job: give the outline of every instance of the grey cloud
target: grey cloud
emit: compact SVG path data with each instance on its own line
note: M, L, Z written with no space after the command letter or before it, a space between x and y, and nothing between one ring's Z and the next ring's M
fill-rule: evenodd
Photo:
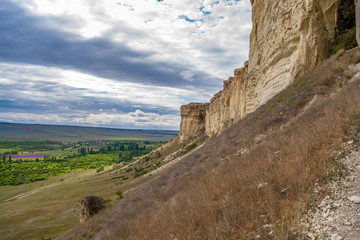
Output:
M49 27L57 21L63 21L65 25L70 23L65 20L53 17L42 18L32 15L22 8L9 1L3 0L0 4L0 62L26 63L49 66L55 66L68 69L75 69L99 76L114 79L121 81L129 81L138 82L162 86L188 87L193 86L201 86L212 91L218 87L218 79L214 79L205 73L199 72L195 73L195 77L196 81L190 83L182 78L180 73L187 70L186 63L166 62L157 62L151 61L151 57L155 52L143 52L135 51L123 44L114 42L106 38L97 38L86 40L80 38L79 36ZM113 31L122 31L119 28ZM114 33L110 31L110 35Z

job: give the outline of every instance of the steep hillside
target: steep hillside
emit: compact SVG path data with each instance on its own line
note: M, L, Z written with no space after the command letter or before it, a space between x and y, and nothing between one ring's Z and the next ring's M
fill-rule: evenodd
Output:
M250 38L250 48L249 61L244 63L244 67L234 70L234 76L225 81L223 90L216 94L209 103L193 103L181 107L182 119L178 138L158 150L161 158L170 155L173 162L152 173L149 181L131 191L112 208L104 211L79 226L63 238L68 239L254 239L299 239L302 234L298 226L303 212L315 200L310 196L315 183L323 184L343 173L342 165L336 155L341 149L341 142L348 138L350 126L358 124L360 110L360 51L356 44L355 30L359 28L359 19L355 20L356 1L350 0L264 0L251 0L253 7L253 28ZM333 52L340 47L353 50ZM190 153L195 145L205 143Z
M106 210L73 230L65 239L188 239L199 239L232 238L245 239L258 236L262 239L282 239L299 236L300 232L291 227L296 227L300 220L301 213L311 199L310 194L315 182L323 183L336 176L341 166L336 159L331 157L340 150L341 143L346 136L346 128L353 118L360 115L360 64L352 65L360 60L360 50L357 48L344 54L336 55L310 73L301 78L260 108L181 160L164 170L155 174L151 180L126 195L114 208ZM263 226L267 224L273 224L271 231Z

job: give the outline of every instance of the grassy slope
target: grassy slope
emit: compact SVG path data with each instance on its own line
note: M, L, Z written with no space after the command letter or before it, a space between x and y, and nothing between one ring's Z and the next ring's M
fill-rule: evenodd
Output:
M112 208L97 215L84 224L78 226L63 238L68 239L87 239L95 235L105 239L201 239L247 239L257 233L264 239L273 238L261 227L267 223L275 224L273 236L277 239L295 239L299 237L293 232L289 231L290 226L297 226L302 212L312 203L311 192L315 182L323 183L344 173L340 163L334 157L346 135L350 120L355 119L360 113L360 97L359 80L349 83L353 73L347 68L360 58L360 50L357 48L331 59L294 83L255 112L239 122L150 181L127 195ZM279 192L284 188L290 189L286 195ZM264 183L264 188L258 188L259 183Z
M131 179L132 172L128 174L130 179L126 181L119 179L111 179L115 176L106 172L112 168L107 166L104 173L99 175L95 169L89 170L78 171L53 177L45 181L16 186L0 186L0 239L38 239L43 236L47 237L62 234L71 228L79 222L78 202L83 196L94 195L99 196L116 201L116 191L120 190L125 192L137 186L151 177L151 175L141 178ZM16 198L24 193L29 195Z
M78 222L79 216L77 203L83 197L89 195L94 195L101 196L105 199L109 198L115 201L116 195L116 191L121 190L125 192L137 186L151 176L133 179L134 171L121 175L130 177L127 181L123 181L121 178L111 179L115 176L108 173L99 175L95 169L90 170L78 171L51 177L47 181L34 182L29 184L16 186L0 186L0 239L38 239L42 236L52 236L61 234L65 231L67 231ZM171 131L160 131L124 130L97 128L86 128L80 127L58 126L11 124L0 124L0 135L12 140L20 140L29 139L30 141L52 139L58 141L70 141L112 139L129 139L134 140L138 139L154 141L164 141L174 137L177 132ZM59 155L64 151L56 151L44 152L48 155ZM26 193L26 195L21 197L16 197ZM12 198L15 198L9 201L5 201Z
M0 123L0 140L29 140L33 141L40 140L49 140L67 142L72 142L92 140L144 140L142 139L151 140L168 140L176 136L178 132L174 131L146 130L138 130L116 129L105 128L85 127L68 126L48 125L26 124Z

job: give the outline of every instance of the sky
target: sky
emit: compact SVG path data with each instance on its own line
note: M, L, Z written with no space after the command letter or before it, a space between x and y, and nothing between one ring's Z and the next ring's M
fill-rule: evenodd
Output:
M233 75L234 69L241 67L248 57L249 39L251 28L251 7L250 0L60 0L0 0L0 122L8 122L88 126L135 129L178 130L180 121L180 106L192 102L208 102L213 95L222 89L222 81Z

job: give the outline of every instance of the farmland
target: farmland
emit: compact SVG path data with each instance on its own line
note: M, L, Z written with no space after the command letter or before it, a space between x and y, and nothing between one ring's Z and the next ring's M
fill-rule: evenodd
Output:
M43 236L60 233L67 230L78 221L77 202L86 195L99 195L110 201L116 201L116 190L126 191L132 188L142 181L140 177L151 170L131 167L133 162L176 136L177 132L173 131L160 131L126 130L98 128L90 128L66 126L35 125L17 124L0 124L0 239L39 239ZM127 170L119 176L119 170L121 167Z
M122 162L129 162L140 156L148 153L160 144L165 143L178 132L168 131L121 130L117 129L95 128L67 126L35 125L0 123L0 185L17 185L37 181L42 181L47 179L51 176L62 174L77 170L94 169L103 166L118 164Z

